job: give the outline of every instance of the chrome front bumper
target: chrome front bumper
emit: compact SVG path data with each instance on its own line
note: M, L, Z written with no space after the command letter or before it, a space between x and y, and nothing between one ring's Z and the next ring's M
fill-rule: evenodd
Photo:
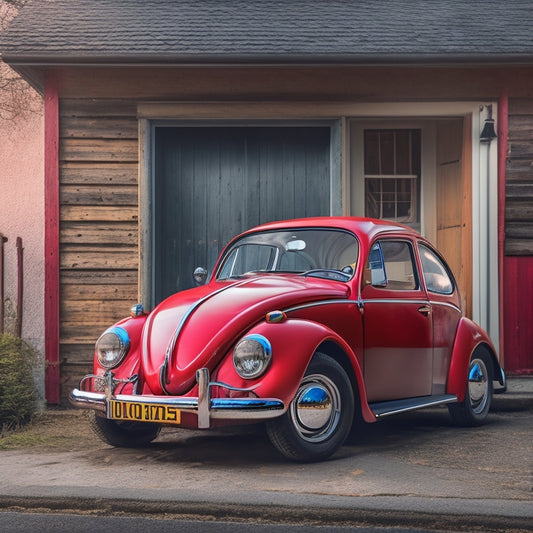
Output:
M100 411L104 413L109 417L109 410L110 400L115 400L140 404L158 405L175 408L185 413L197 414L198 420L198 428L209 428L211 419L240 420L265 420L278 417L284 414L286 410L284 403L280 399L262 398L210 398L210 387L217 386L236 391L248 392L252 389L237 389L221 382L209 382L209 369L203 368L197 371L198 397L147 396L131 394L113 394L114 384L112 374L108 371L104 377L106 384L104 392L92 392L79 389L75 389L70 393L69 400L75 407Z

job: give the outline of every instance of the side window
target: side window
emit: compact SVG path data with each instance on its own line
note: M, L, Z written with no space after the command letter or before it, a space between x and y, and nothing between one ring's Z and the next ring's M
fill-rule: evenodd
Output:
M371 277L371 285L381 287L386 287L387 281L385 270L383 257L382 250L380 243L375 243L372 247L369 256L368 263L368 267L370 271Z
M449 274L447 269L441 260L434 252L420 243L419 250L424 278L428 291L443 294L451 294L454 290L454 284Z
M369 258L369 267L372 274L372 285L377 286L385 287L390 290L414 290L418 288L418 281L415 272L413 256L413 251L410 243L403 241L392 241L382 240L375 244L372 248Z

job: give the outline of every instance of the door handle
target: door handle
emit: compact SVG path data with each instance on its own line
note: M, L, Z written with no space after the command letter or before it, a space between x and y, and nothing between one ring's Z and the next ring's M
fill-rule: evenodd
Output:
M431 311L431 307L429 305L425 305L418 308L418 312L428 317Z

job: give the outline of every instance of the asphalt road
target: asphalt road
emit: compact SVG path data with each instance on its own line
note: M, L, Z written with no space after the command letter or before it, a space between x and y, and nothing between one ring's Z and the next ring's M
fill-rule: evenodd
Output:
M187 520L172 518L135 517L115 516L91 516L67 514L24 513L16 512L0 512L0 530L11 533L26 533L30 531L35 531L41 533L59 533L63 532L90 533L97 531L128 531L128 533L174 533L178 531L182 533L335 533L345 533L355 530L359 533L424 533L426 529L395 527L377 528L373 527L335 526L320 525L278 524L268 523L238 522Z
M173 516L230 521L261 521L268 517L270 523L316 524L419 528L434 530L533 531L533 426L531 405L509 408L497 402L487 424L478 428L460 428L452 426L446 408L438 408L392 417L367 427L329 461L313 464L289 463L276 453L259 427L207 432L167 429L150 447L140 450L115 449L102 444L88 450L38 453L22 450L0 451L0 509L43 509L62 512L139 515L156 517Z

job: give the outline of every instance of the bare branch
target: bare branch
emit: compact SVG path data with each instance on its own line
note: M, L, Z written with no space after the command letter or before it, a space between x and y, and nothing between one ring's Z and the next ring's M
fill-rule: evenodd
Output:
M23 116L29 113L41 113L41 100L39 96L26 81L21 78L14 70L0 60L0 121L11 121L18 117ZM4 30L25 2L25 0L0 0L0 31Z

